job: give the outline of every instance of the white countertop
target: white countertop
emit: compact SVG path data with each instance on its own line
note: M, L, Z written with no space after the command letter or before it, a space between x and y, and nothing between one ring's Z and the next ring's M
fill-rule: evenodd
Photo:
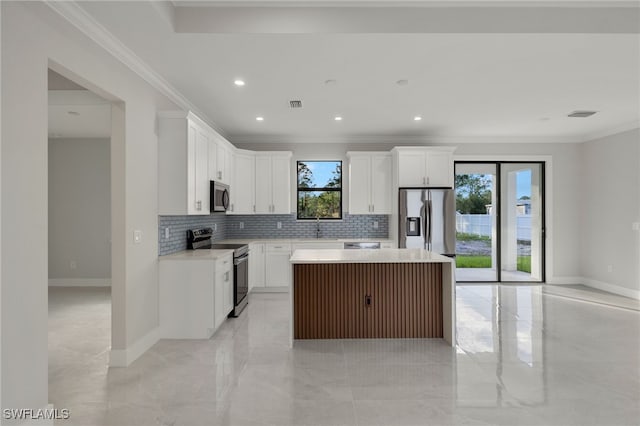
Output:
M167 255L161 256L159 258L160 261L167 260L216 260L223 257L233 254L233 250L229 249L202 249L198 250L186 250Z
M343 238L339 239L323 238L280 238L282 239L274 238L265 239L253 238L254 239L249 238L247 239L227 239L220 241L215 241L215 243L238 243L242 244L257 243L302 243L306 242L329 243L339 242L337 243L349 242L379 242L384 243L393 242L393 240L386 238L369 238L365 239L359 238Z
M295 250L290 259L291 264L337 263L452 263L453 259L439 254L420 249L369 249L351 250L329 249L314 250L308 249L303 249L299 250Z

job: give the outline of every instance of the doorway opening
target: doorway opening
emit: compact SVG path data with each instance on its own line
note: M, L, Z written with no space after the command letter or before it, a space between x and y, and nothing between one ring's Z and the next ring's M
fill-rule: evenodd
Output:
M456 278L458 282L543 282L545 278L544 235L545 223L544 210L544 162L455 162L456 213Z
M57 406L69 407L84 395L69 394L70 383L77 382L109 365L109 350L112 345L112 188L111 181L112 115L113 103L93 91L56 71L61 67L48 68L48 197L49 335L49 400Z

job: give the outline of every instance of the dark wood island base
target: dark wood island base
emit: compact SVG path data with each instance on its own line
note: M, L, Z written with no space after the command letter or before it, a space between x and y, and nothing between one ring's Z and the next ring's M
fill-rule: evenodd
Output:
M329 263L325 264L293 264L293 327L294 339L389 338L443 338L443 263Z

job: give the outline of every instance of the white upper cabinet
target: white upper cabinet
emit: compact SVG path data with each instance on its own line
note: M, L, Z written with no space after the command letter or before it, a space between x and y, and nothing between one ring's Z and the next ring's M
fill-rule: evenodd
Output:
M382 152L348 152L349 164L349 214L390 214L392 198L391 192L392 180L392 158L390 153Z
M176 112L159 114L159 138L158 165L159 195L158 199L160 215L209 215L209 176L208 167L209 137L208 126L191 113Z
M220 182L231 186L233 178L234 154L232 145L220 136L216 134L211 136L215 143L215 151L211 153L209 161L210 173L210 180Z
M233 169L234 171L233 184L231 190L231 204L227 214L253 214L255 202L255 155L252 151L238 150L234 156L235 161Z
M260 214L289 214L291 210L291 152L256 152L255 163L255 213Z
M453 155L454 147L430 147L426 148L418 147L397 147L393 149L396 160L396 167L399 187L439 187L452 188L454 185L454 168Z

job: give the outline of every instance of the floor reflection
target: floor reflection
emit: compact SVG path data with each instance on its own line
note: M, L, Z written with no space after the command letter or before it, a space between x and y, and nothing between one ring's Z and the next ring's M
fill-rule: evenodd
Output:
M544 342L543 335L545 317L543 306L541 286L472 285L457 287L457 322L458 342L456 375L457 401L458 406L533 406L546 402ZM478 365L482 371L494 380L488 380L479 397L477 378L468 371L474 365Z

